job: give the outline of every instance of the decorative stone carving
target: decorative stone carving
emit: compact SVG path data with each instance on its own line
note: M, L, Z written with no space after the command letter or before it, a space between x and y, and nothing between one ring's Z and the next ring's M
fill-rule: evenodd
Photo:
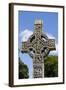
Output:
M44 76L44 58L48 55L51 50L55 50L55 40L53 39L48 39L48 37L46 36L47 35L42 32L42 28L43 22L40 20L36 20L34 26L35 29L33 35L31 35L27 41L28 42L22 42L22 53L28 53L30 56L31 57L33 58L33 78L43 78Z

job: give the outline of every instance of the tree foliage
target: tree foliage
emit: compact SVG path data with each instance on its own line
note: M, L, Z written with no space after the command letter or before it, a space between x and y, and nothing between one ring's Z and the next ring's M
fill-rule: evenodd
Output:
M25 79L29 78L29 73L27 65L23 63L20 59L19 57L19 79Z
M58 56L51 56L53 55L49 56L44 60L44 64L45 68L44 66L45 77L58 77Z

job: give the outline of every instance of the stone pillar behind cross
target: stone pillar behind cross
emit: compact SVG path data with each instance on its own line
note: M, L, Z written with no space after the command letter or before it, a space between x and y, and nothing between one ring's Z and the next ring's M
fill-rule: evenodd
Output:
M55 40L53 39L48 39L48 38L45 33L44 35L42 32L42 26L43 22L40 20L36 20L35 23L35 29L33 35L32 34L26 42L22 42L22 52L24 53L28 53L33 59L33 78L43 78L44 76L44 58L48 55L51 50L55 50Z

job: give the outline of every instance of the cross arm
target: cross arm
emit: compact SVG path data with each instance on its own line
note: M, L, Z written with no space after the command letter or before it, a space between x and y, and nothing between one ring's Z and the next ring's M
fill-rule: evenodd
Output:
M32 50L32 44L31 44L28 42L22 42L22 48L21 52L23 53L27 53L31 56L30 57L34 58L33 57L34 53L33 55L31 48Z
M31 43L27 41L28 42L22 42L22 51L21 49L22 53L29 53L30 49L32 48L32 44Z
M23 53L27 53L28 51L28 49L27 42L22 42L22 48L21 52Z
M48 39L48 46L49 50L56 50L55 43L55 39Z

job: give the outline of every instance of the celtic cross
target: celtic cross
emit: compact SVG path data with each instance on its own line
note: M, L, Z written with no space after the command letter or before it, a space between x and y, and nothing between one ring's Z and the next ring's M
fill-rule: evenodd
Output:
M22 42L22 53L28 53L30 56L31 57L33 58L33 78L43 78L44 76L44 58L48 55L51 50L55 50L55 40L53 39L49 39L46 34L45 35L42 31L42 27L43 23L42 20L36 20L34 24L34 32L29 38L26 42Z

